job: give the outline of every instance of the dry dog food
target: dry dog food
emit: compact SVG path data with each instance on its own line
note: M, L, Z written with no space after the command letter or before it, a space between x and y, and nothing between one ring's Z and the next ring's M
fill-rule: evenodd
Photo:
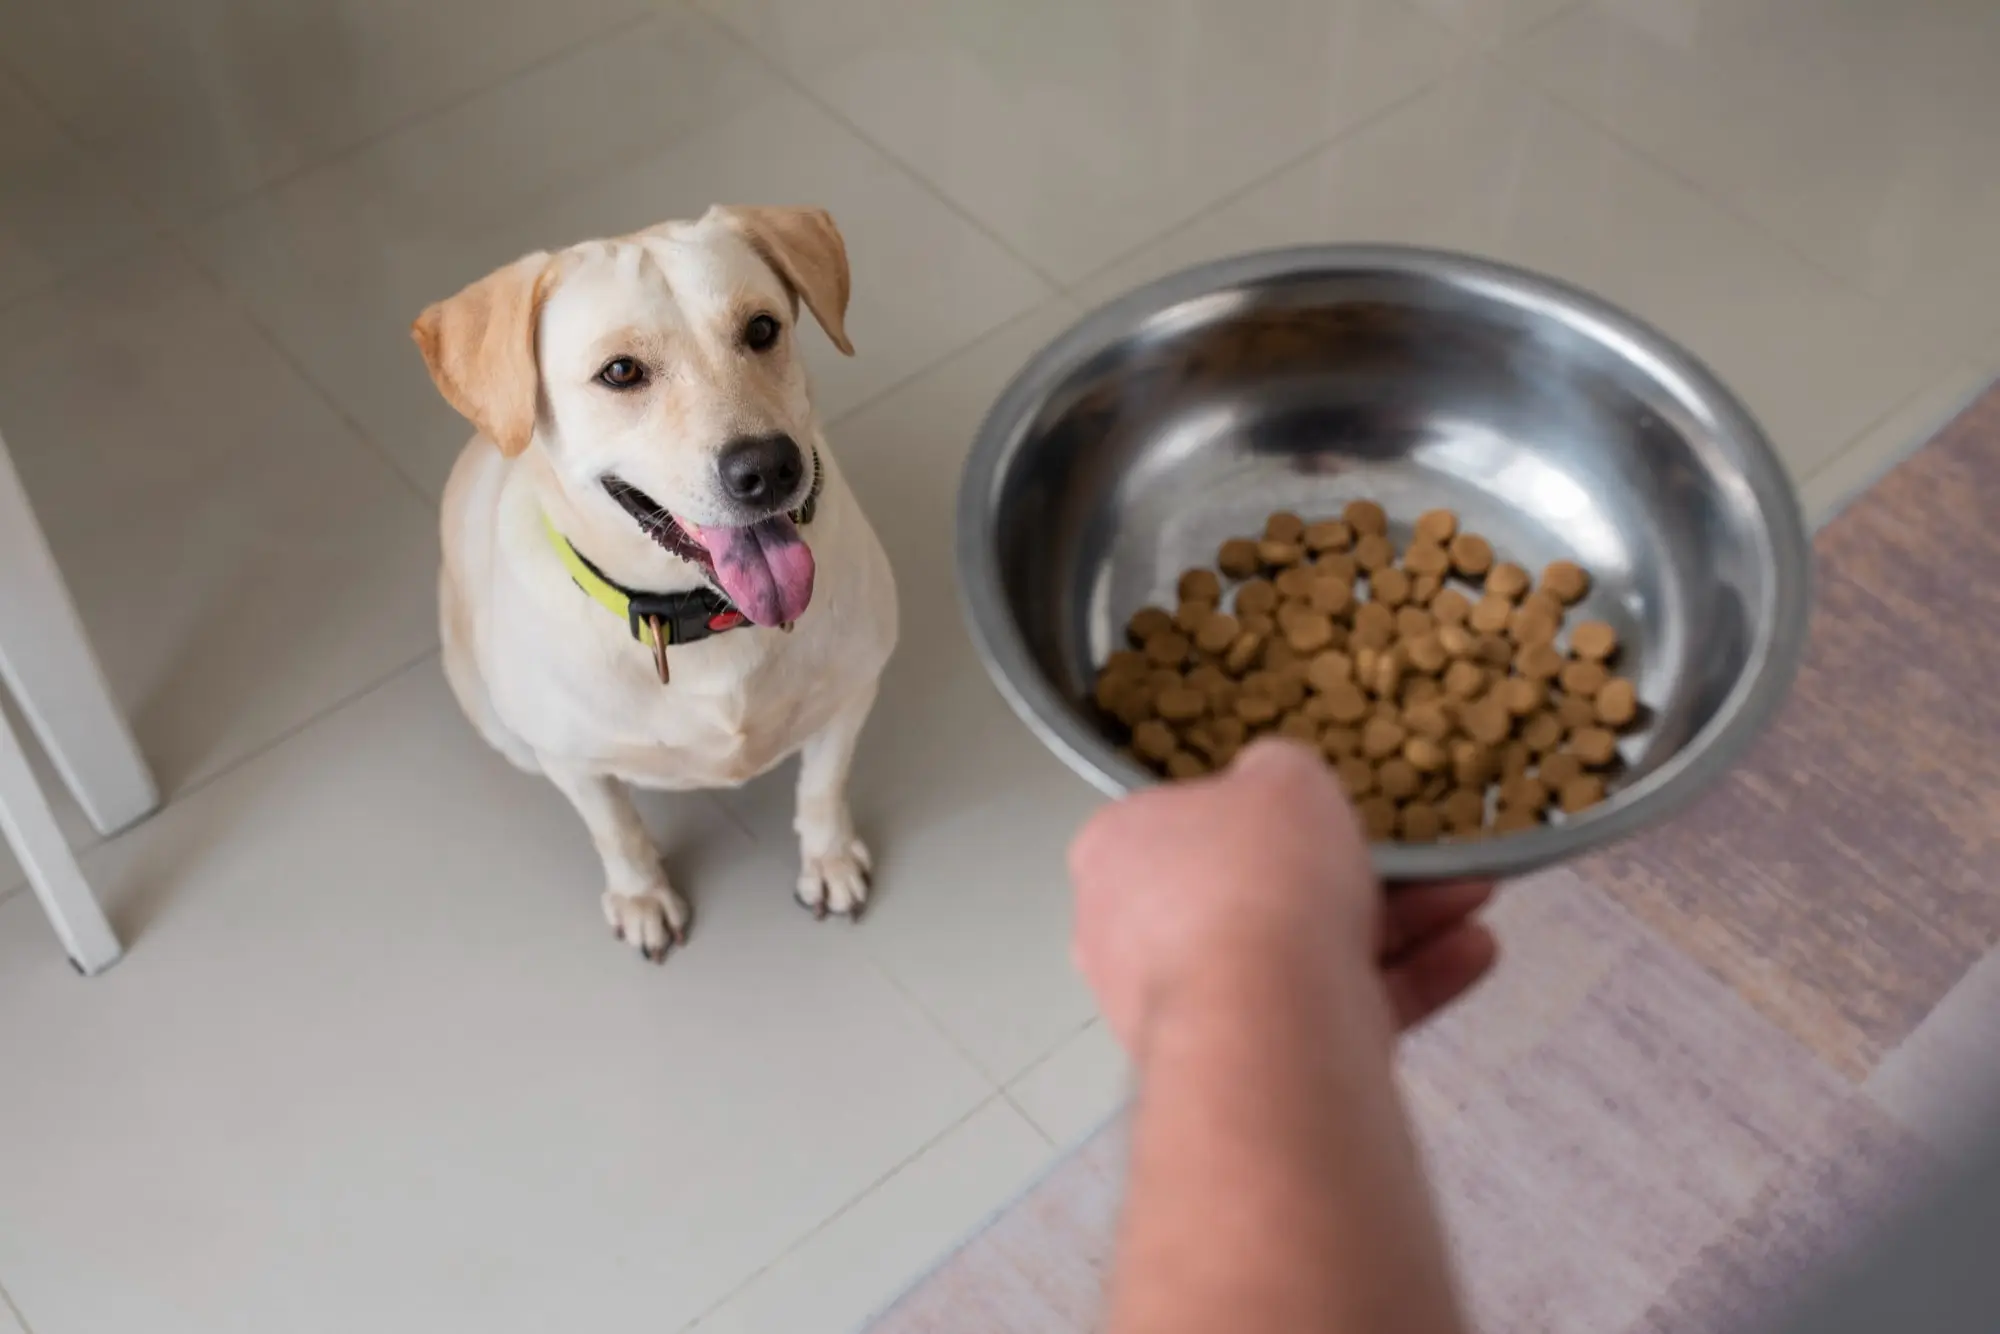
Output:
M1271 733L1317 745L1354 800L1371 839L1413 842L1488 837L1578 815L1604 800L1619 761L1618 736L1644 713L1635 683L1616 674L1621 643L1611 624L1569 617L1593 585L1588 571L1570 561L1553 562L1536 578L1442 508L1419 514L1400 547L1383 506L1365 498L1317 521L1285 511L1270 515L1261 533L1223 542L1212 566L1189 569L1177 581L1175 605L1142 607L1125 626L1128 643L1101 663L1092 698L1098 712L1135 758L1169 779L1190 779L1223 767L1252 739Z

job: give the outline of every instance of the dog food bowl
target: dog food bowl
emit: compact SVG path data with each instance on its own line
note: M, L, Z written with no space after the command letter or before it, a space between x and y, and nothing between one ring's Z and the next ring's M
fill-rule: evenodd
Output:
M1224 260L1160 280L1091 314L1027 364L992 409L973 445L958 502L957 568L972 636L996 684L1029 727L1082 777L1115 796L1158 781L1119 750L1086 700L1098 663L1122 644L1125 620L1147 602L1173 606L1176 577L1189 566L1211 565L1224 538L1258 534L1274 509L1325 518L1360 496L1383 503L1400 547L1420 511L1449 507L1502 556L1532 569L1566 558L1590 571L1594 584L1571 618L1609 621L1624 646L1617 669L1637 682L1644 714L1625 736L1609 799L1586 812L1524 832L1475 841L1375 845L1376 868L1391 881L1520 874L1636 831L1680 808L1724 773L1772 716L1796 673L1810 600L1810 549L1793 490L1765 435L1734 396L1691 356L1657 332L1594 298L1541 276L1470 258L1405 248L1330 246L1277 251Z

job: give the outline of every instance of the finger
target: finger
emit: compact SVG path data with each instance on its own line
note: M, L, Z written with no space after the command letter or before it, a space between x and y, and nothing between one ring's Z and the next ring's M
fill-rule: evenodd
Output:
M1390 892L1386 900L1384 939L1379 958L1392 965L1425 942L1458 924L1489 902L1496 888L1491 881L1457 881L1398 888Z
M1385 975L1385 984L1400 1028L1407 1032L1463 996L1491 969L1497 957L1498 943L1491 931L1482 924L1472 923L1436 937L1415 950Z

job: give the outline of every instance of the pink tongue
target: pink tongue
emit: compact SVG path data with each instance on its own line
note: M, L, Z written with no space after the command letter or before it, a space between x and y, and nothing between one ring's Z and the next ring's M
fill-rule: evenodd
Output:
M735 605L751 621L761 626L774 626L797 620L807 609L814 589L815 559L788 517L776 516L749 527L701 529L698 535L714 562L717 581Z

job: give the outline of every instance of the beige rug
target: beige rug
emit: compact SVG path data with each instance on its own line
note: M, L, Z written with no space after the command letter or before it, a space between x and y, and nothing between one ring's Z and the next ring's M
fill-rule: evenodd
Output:
M1512 887L1494 913L1506 952L1501 971L1470 1003L1406 1044L1405 1080L1478 1328L1491 1334L1601 1334L1752 1329L1944 1159L1987 1070L2000 1061L2000 862L2000 389L1993 390L1820 534L1818 604L1809 659L1789 708L1746 765L1685 819L1601 857ZM1118 1200L1123 1128L1114 1124L1087 1143L879 1320L873 1334L1076 1334L1093 1329Z

